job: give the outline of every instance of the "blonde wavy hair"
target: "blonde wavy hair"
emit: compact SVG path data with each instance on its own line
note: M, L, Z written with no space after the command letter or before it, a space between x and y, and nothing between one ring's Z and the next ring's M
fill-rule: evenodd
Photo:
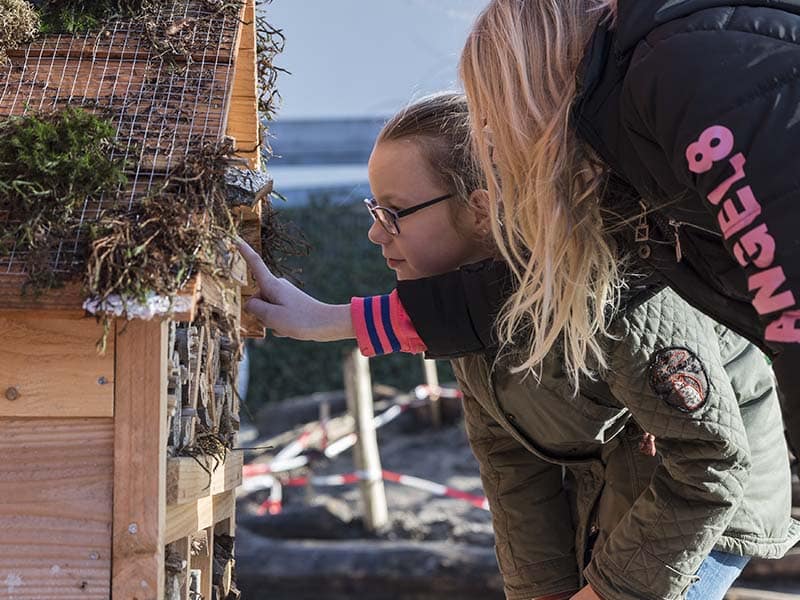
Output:
M476 21L461 56L460 71L470 109L475 150L486 175L490 203L499 218L493 219L492 232L500 251L511 267L518 285L498 317L498 336L502 345L527 348L515 370L535 374L544 356L557 344L563 346L564 368L577 394L580 375L594 377L597 370L607 367L601 339L608 334L610 308L616 305L620 283L616 246L602 222L599 199L605 173L587 145L579 140L569 117L577 92L576 75L588 42L600 20L613 17L616 0L492 0Z

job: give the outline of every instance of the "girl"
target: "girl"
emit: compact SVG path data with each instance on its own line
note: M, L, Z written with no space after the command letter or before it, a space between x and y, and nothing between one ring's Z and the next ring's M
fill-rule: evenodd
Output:
M480 351L453 360L454 369L465 396L466 425L492 511L498 559L508 599L619 598L684 598L710 600L721 598L750 556L779 557L800 538L800 528L790 517L789 467L772 376L758 349L696 311L671 292L645 282L628 287L606 348L610 366L583 380L577 393L564 366L564 352L558 347L545 356L538 380L511 372L525 346L511 345L506 352ZM470 153L467 107L461 95L445 94L419 101L389 121L379 135L369 162L370 185L376 197L366 203L376 222L368 232L398 276L398 290L384 297L354 298L349 306L325 305L271 274L247 245L240 246L259 284L261 298L250 300L247 308L279 335L323 341L356 337L365 355L401 350L420 352L426 348L398 298L402 287L435 276L454 277L479 272L496 283L483 298L482 309L489 314L501 304L509 279L490 241L485 182ZM464 338L458 314L443 322L421 324L456 339ZM655 452L645 430L657 436L659 453ZM490 330L476 334L493 346ZM653 452L638 451L644 436ZM431 307L447 299L430 297Z

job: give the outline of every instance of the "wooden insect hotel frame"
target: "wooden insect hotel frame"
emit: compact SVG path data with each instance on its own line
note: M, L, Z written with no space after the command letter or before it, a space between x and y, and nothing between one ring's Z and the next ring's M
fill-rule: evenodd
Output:
M264 334L241 316L242 296L251 292L241 258L225 274L197 272L172 303L170 316L111 320L104 354L96 349L104 327L86 313L80 285L74 283L38 296L20 293L26 278L20 254L0 257L0 578L0 600L94 599L147 600L239 597L231 580L235 531L235 489L241 480L242 454L235 450L201 452L199 439L210 432L232 440L238 427L238 397L233 386L236 379L238 336ZM161 19L168 29L191 31L192 42L202 41L180 65L164 59L146 38L145 23L116 19L100 34L47 35L13 51L0 79L0 118L79 105L90 111L110 109L119 147L132 165L125 188L132 204L157 185L171 164L196 151L203 143L233 138L242 169L259 169L259 119L257 110L256 33L254 0L236 3L236 13L219 12L209 0L163 3ZM244 237L257 244L265 184L252 185L253 203L236 208ZM70 262L83 241L65 239L51 263L55 272ZM102 202L84 204L80 218L89 222L103 209Z

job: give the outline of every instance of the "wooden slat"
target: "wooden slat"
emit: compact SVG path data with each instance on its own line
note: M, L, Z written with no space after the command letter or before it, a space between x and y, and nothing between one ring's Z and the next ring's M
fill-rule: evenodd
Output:
M232 90L232 97L252 97L256 88L256 70L248 68L237 69ZM256 52L254 48L240 48L236 58L236 64L243 66L256 64ZM248 24L245 28L245 33L249 33L251 28Z
M228 116L227 127L228 136L236 133L236 139L243 139L252 140L257 139L257 129L254 128L257 123L257 101L254 94L249 96L239 95L231 97L231 111Z
M259 200L253 207L240 206L235 209L235 214L239 222L239 235L258 252L261 253L261 222L263 211L263 201ZM265 338L266 330L254 316L246 311L242 311L241 318L241 328L242 336L248 338ZM247 277L248 283L242 289L242 307L252 297L260 293L252 274L248 272Z
M204 303L217 309L223 313L238 316L241 308L241 292L239 286L230 286L230 284L211 275L204 274L200 281L200 294Z
M234 75L231 90L232 92L227 113L226 133L237 141L236 155L247 159L252 170L259 170L261 165L259 141L260 137L257 98L256 41L255 6L254 0L247 0L243 8L242 23L235 49Z
M0 277L0 316L9 311L22 311L52 314L63 310L69 316L79 315L84 317L85 313L81 307L85 299L78 284L69 285L61 289L48 292L38 297L22 296L20 290L26 277L4 276ZM193 321L196 317L198 305L202 298L201 285L202 273L188 282L178 295L180 301L188 304L186 309L177 311L171 315L174 320L182 322ZM214 298L219 298L221 293L215 288L242 285L245 281L242 267L235 263L231 276L242 281L217 279L209 283Z
M44 318L34 313L0 313L0 417L113 417L114 377L114 332L109 333L108 348L104 356L98 354L96 344L102 336L102 327L92 318Z
M119 328L117 336L117 359L114 456L114 489L112 594L115 599L161 600L164 596L164 569L163 565L165 540L166 472L167 347L168 331L166 321L132 321Z
M213 530L213 526L203 530L206 543L200 551L191 557L191 568L200 570L200 591L202 598L212 598L213 569L213 547L214 543Z
M83 419L5 419L0 419L0 570L0 600L38 600L50 598L84 598L88 600L107 600L110 594L112 497L113 423L109 418Z
M187 566L181 584L181 590L182 598L189 598L189 586L190 582L189 573L191 561L191 541L188 537L175 543L178 547L181 558L186 561Z
M186 503L207 496L216 494L235 489L242 482L242 472L243 456L241 451L229 452L226 461L215 468L214 461L211 457L200 457L196 459L189 457L168 458L167 471L167 501L169 505ZM202 462L206 469L197 462ZM208 470L212 473L210 477Z
M242 286L245 286L249 284L247 265L244 259L237 250L232 257L232 262L229 274L231 281Z
M215 526L214 531L217 535L223 534L228 536L235 537L236 533L236 521L235 514L230 517L221 521L218 521Z
M242 337L246 338L263 339L266 335L266 328L261 325L257 318L250 313L243 310L240 328Z
M165 543L169 543L198 531L212 526L216 523L232 517L235 509L235 493L233 490L213 496L204 497L196 501L167 507Z
M58 310L80 310L84 299L79 283L72 283L58 289L36 296L29 294L23 296L21 292L23 286L27 279L26 275L4 275L0 276L0 309L43 310L47 311Z

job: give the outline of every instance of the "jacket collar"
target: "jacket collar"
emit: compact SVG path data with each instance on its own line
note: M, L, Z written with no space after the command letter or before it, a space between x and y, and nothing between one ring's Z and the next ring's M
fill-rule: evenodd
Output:
M629 51L652 30L662 24L704 9L726 6L738 6L745 5L755 7L774 8L800 14L800 0L619 0L616 28L616 49L618 54L624 54Z

